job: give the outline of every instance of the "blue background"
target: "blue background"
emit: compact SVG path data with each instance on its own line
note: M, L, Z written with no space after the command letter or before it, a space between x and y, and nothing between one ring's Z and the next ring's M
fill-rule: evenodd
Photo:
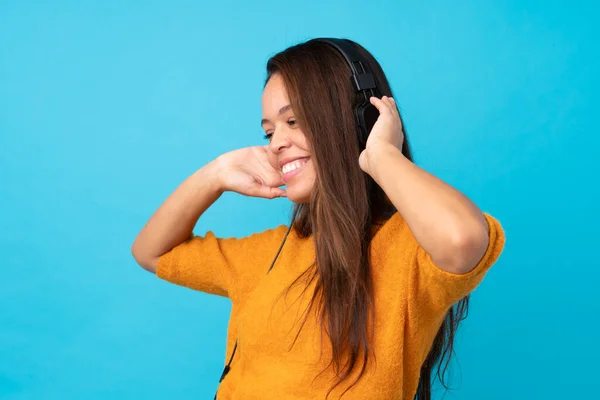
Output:
M134 238L155 209L189 174L224 152L249 145L265 144L259 124L261 91L267 57L288 46L316 36L345 36L360 42L378 58L387 73L404 117L417 163L459 189L502 222L507 236L505 252L473 295L470 315L459 332L450 399L544 399L589 398L597 395L599 306L598 203L598 150L599 28L594 26L599 10L592 1L501 1L443 2L369 1L369 6L353 1L138 1L1 1L0 6L0 288L0 399L212 398L223 365L229 300L185 289L160 280L138 267L129 253ZM197 235L209 229L222 236L242 236L287 222L291 203L287 199L263 200L227 193L199 220Z

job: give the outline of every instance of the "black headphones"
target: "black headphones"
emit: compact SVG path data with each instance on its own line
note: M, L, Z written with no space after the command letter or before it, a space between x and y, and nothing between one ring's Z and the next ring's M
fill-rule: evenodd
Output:
M364 100L359 102L354 108L354 113L359 130L361 135L359 139L364 146L368 136L380 113L375 106L370 103L370 96L380 96L381 91L377 88L374 77L368 67L368 61L360 55L353 43L346 39L328 38L318 38L312 40L326 43L333 47L344 57L351 69L352 73L351 79L354 85L355 91L363 96ZM220 377L219 384L225 377L230 370L230 366L238 346L238 341L236 340L231 356ZM295 215L289 227L271 265L268 270L267 274L271 271L281 251L294 222ZM214 398L214 400L217 400L218 388Z
M354 108L354 113L360 132L360 138L365 144L369 134L379 115L379 112L375 106L371 104L369 99L373 96L381 97L381 90L377 87L373 73L370 71L368 62L359 52L353 43L347 39L329 38L318 38L312 40L326 43L333 47L344 57L352 71L351 79L356 93L363 95L364 100L359 102Z

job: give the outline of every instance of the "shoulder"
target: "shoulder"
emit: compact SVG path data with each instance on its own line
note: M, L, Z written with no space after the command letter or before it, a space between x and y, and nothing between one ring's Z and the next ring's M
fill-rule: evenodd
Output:
M294 228L283 224L253 233L245 237L239 239L233 238L225 240L232 240L238 247L240 254L248 253L253 254L259 254L264 253L270 256L285 243L284 247L289 248L304 247L307 242L311 242L310 237L304 238L299 235Z
M390 262L395 264L399 261L405 262L408 260L399 260L399 258L403 259L409 257L412 252L414 245L414 240L411 236L411 233L404 219L400 213L397 211L390 216L373 225L370 247L372 262L378 264Z
M410 235L406 234L406 223L401 214L396 210L391 216L373 225L373 233L372 242L375 244L380 244L382 245L396 243L403 240L408 240Z
M252 251L260 251L261 249L270 248L277 243L280 243L284 238L288 228L286 225L278 225L278 226L251 233L246 235L236 236L216 236L217 240L224 245L231 245L241 251L251 250ZM207 236L215 236L213 231L207 232Z
M374 227L372 241L374 246L382 247L410 245L418 245L415 237L404 219L400 213L396 210L388 219L383 221ZM497 219L488 213L483 213L489 227L490 242L499 242L501 246L496 246L501 249L504 243L504 232L502 226Z

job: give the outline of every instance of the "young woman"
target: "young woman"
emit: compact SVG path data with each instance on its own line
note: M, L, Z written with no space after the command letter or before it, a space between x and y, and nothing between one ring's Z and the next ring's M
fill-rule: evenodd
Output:
M236 150L222 155L188 177L157 210L139 234L132 247L133 256L142 267L175 284L230 298L232 303L226 350L227 365L218 390L218 400L241 399L429 399L433 369L448 365L455 329L467 310L469 292L475 289L504 248L504 234L500 224L458 191L414 164L399 112L386 77L376 59L359 44L338 39L314 39L287 49L269 59L262 101L262 124L268 144ZM289 228L283 225L242 238L218 238L210 231L199 237L191 232L198 219L225 191L270 199L285 196L295 204Z

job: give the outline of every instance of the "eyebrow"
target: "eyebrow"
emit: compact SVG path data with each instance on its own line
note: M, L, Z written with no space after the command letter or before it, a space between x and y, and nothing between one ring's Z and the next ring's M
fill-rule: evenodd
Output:
M292 108L290 104L287 105L282 107L278 112L278 116L280 116L288 111ZM261 126L265 124L266 123L270 123L271 121L267 119L262 119L261 122Z

